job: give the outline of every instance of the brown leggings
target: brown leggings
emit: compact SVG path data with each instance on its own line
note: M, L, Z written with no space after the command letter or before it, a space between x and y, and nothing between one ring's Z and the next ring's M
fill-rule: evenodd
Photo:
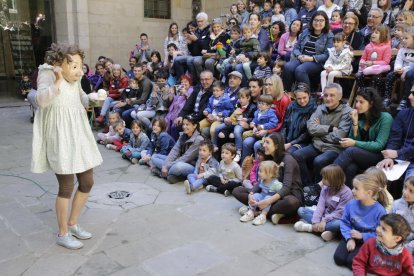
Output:
M57 179L59 184L59 188L58 197L65 198L71 198L74 188L74 174L66 174L64 175L60 174L56 174ZM93 169L91 169L84 172L76 174L76 178L77 178L79 184L78 187L78 191L82 192L83 193L89 193L94 183L93 180Z

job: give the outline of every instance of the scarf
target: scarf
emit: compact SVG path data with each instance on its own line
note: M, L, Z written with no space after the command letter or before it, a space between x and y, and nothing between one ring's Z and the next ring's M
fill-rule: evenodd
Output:
M381 242L380 242L377 237L376 242L376 247L379 251L385 255L390 256L395 256L400 255L404 248L404 244L402 243L398 244L395 248L388 248Z
M299 119L303 117L307 114L311 114L315 108L316 104L313 98L310 98L309 103L304 107L300 106L296 101L292 102L291 107L292 109L290 122L288 132L288 137L286 137L286 141L291 141L295 139L300 136L302 129L298 128L297 124Z

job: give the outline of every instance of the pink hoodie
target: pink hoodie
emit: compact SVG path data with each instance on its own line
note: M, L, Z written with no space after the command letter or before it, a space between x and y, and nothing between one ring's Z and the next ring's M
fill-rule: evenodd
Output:
M388 42L380 43L375 43L371 42L367 45L366 46L362 56L360 62L373 61L374 66L375 65L389 65L391 60L391 41L386 41Z

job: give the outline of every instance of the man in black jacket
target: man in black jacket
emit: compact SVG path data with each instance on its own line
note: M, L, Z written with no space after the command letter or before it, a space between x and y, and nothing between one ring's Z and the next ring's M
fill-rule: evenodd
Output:
M197 122L199 122L205 118L203 112L207 106L209 99L212 95L212 84L214 80L213 75L210 71L203 71L200 75L200 86L196 87L191 95L186 102L179 115L174 121L174 123L177 127L181 126L182 121L184 116L190 115L194 117Z

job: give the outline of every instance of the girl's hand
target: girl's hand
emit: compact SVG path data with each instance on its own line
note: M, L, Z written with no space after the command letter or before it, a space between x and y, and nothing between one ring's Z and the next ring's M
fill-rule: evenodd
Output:
M402 74L404 71L404 69L402 68L398 68L394 70L397 74Z
M347 248L348 252L350 252L354 251L356 244L355 245L355 240L353 239L349 239L347 243Z
M350 231L351 235L352 238L354 239L361 240L363 238L362 234L358 231L354 229Z
M199 179L203 178L203 174L201 173L199 174L197 174L196 178Z
M263 137L267 134L267 130L259 130L261 131L258 131L254 134L257 136Z
M261 210L262 210L269 206L270 205L271 205L270 201L267 199L263 199L265 200L260 201L257 203L257 207Z
M353 124L358 124L358 111L355 109L354 109L350 112L350 116L352 120Z
M340 146L344 148L346 148L351 147L355 145L356 141L350 138L342 138L339 142Z
M239 121L239 125L245 129L248 129L249 128L249 124L245 121L241 121L243 120Z
M253 196L253 194L249 194L248 197L248 204L252 206L256 205L256 202Z
M323 233L321 232L325 231L326 223L325 221L321 221L320 223L315 224L316 233L317 232Z

